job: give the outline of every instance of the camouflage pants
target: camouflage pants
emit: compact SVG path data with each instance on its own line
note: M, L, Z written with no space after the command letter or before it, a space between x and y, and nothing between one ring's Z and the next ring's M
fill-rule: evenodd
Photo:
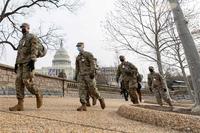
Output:
M138 86L137 80L133 79L126 81L124 81L126 89L127 87L128 89L131 100L133 103L134 104L140 103L139 102L137 90Z
M162 100L163 99L166 103L171 104L171 102L167 94L164 90L164 89L161 88L163 87L157 87L153 89L154 94L156 98L157 102L159 105L163 105Z
M25 86L27 88L30 93L35 95L39 93L38 90L39 89L35 86L34 81L34 71L30 72L30 70L27 65L26 62L25 64L21 64L18 66L17 75L15 83L16 87L16 94L18 99L21 98L19 99L23 99L25 94L24 93Z
M97 86L96 88L96 83L95 79L92 79L88 76L90 75L86 75L84 76L79 76L78 79L79 84L80 82L79 88L79 92L80 102L84 104L86 103L87 97L88 96L94 97L94 98L98 99L102 99L102 97L101 97L99 92L98 91Z

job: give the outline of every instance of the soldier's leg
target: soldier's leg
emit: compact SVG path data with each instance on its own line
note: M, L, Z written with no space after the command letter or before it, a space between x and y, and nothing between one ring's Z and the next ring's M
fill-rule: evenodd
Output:
M131 99L131 100L133 103L134 104L138 104L139 102L137 91L137 89L138 85L136 80L133 79L129 81L129 92Z
M82 105L76 109L78 110L76 111L87 111L86 106L86 99L88 92L84 77L83 76L79 76L78 78L78 82L80 83L78 87L79 90L79 94L80 102Z
M164 90L160 90L161 96L164 101L169 104L170 108L171 107L173 106L170 99L168 95Z
M39 91L38 87L35 83L34 78L34 71L30 72L30 71L26 64L25 63L23 70L23 75L22 79L23 77L23 82L25 86L31 94L35 95L36 97L37 108L40 108L41 107L43 102L42 103L43 96L41 91Z
M105 107L105 104L104 99L100 94L97 87L96 88L96 84L95 79L92 79L88 76L86 76L86 82L88 83L86 83L88 87L88 90L92 97L98 99L100 103L102 109L106 108Z
M154 88L153 91L156 98L158 104L161 106L163 105L162 100L162 98L159 90L161 89L159 88Z
M22 79L22 68L20 65L18 68L17 75L15 83L16 89L16 96L18 100L18 101L17 105L13 106L14 107L9 107L9 110L12 111L23 111L24 109L23 105L24 93L24 85Z
M124 81L124 90L125 88L124 93L125 101L128 101L129 93L129 82L128 81Z
M89 90L86 97L86 106L90 107L91 106L90 101L90 97Z
M139 98L140 102L142 102L142 98L141 89L141 85L142 84L138 83L137 91Z

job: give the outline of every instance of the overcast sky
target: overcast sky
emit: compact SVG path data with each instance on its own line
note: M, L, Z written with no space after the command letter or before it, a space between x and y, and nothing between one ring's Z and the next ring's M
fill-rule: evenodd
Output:
M113 51L109 51L108 46L109 48L109 43L105 41L104 34L102 26L102 22L104 22L106 16L114 7L114 0L85 0L82 7L78 9L74 15L70 13L65 10L57 9L49 11L42 9L37 10L32 12L29 16L21 20L22 22L26 22L30 23L31 27L31 32L35 33L34 32L38 27L41 22L44 27L47 27L52 24L54 24L62 29L61 32L65 34L64 39L64 47L68 52L72 62L72 66L74 66L75 58L78 54L77 50L75 46L77 42L82 41L85 43L85 50L92 52L99 62L100 66L114 66L114 62L116 62L116 56ZM156 65L149 62L135 54L125 53L120 53L126 56L128 61L132 62L134 64L138 67L140 72L146 75L148 73L148 69L147 69L149 65ZM0 59L0 63L11 65L13 66L15 62L16 53L8 46L4 54ZM55 54L55 51L48 51L47 55L43 58L39 58L36 64L37 69L42 67L51 66L52 64L53 55Z

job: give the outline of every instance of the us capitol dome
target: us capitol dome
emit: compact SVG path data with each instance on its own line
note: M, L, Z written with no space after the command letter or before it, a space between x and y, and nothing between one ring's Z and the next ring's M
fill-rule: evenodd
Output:
M75 70L71 67L71 63L70 56L69 57L68 53L63 47L63 42L61 41L60 47L56 52L52 61L52 66L50 67L42 67L42 69L37 71L39 72L39 73L51 76L59 77L58 76L60 72L65 72L65 73L67 77L67 79L73 79L74 71Z

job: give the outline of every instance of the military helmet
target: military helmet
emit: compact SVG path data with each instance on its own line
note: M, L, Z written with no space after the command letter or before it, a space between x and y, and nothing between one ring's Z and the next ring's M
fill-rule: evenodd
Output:
M21 28L26 27L30 28L30 25L27 23L21 23L23 24L19 27Z
M120 54L119 58L125 58L125 56L121 55Z
M149 66L149 70L150 69L154 70L154 67L153 66Z
M78 42L76 46L77 47L84 46L84 43L82 42Z

